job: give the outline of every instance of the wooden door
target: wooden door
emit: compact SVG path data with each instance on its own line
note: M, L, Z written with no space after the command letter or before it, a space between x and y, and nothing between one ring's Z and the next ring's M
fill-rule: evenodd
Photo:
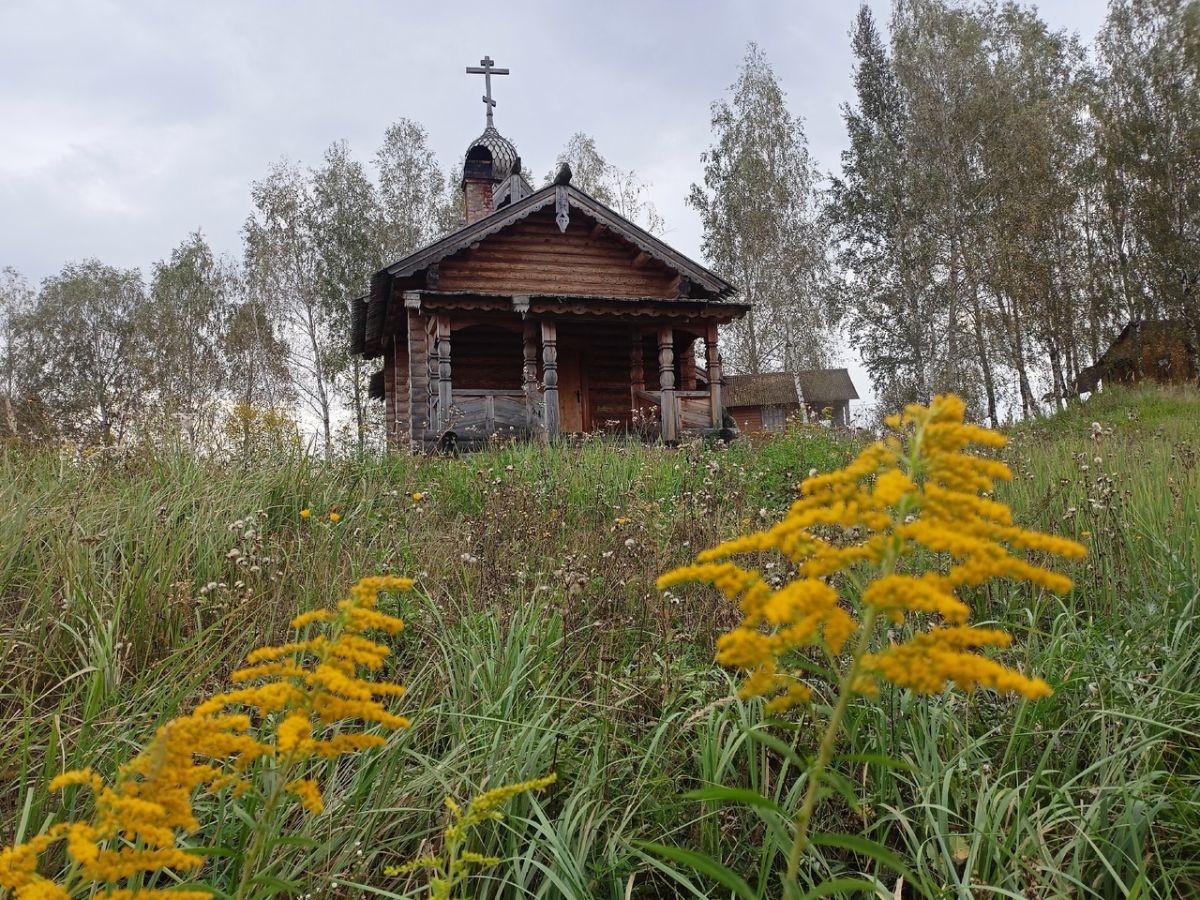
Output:
M558 369L559 378L560 430L566 433L579 433L587 430L586 389L582 350L577 343L560 341L559 346Z

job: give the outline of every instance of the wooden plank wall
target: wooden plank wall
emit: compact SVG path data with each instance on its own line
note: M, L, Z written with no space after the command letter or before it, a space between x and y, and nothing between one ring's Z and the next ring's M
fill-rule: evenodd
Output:
M544 209L498 234L484 238L472 249L465 250L439 263L439 290L490 293L570 294L590 296L675 298L677 291L674 272L576 211L565 233L559 232L552 209Z
M726 410L732 416L737 425L738 429L744 432L757 432L763 430L761 407L755 406L745 406L741 407L731 407Z
M385 343L383 372L384 380L385 434L387 446L393 448L398 446L397 440L395 376L396 372L395 341L392 337Z
M628 428L632 422L630 364L632 343L630 326L626 324L577 323L560 320L558 324L559 364L561 369L566 354L582 352L584 370L586 374L587 404L592 430L598 431L610 428ZM658 385L655 371L653 385Z

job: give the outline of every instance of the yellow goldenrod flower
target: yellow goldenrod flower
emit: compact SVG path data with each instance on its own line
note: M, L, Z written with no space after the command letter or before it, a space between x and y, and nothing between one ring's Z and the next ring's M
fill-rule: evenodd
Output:
M412 589L412 579L378 577L361 579L336 609L301 614L292 621L295 628L323 625L325 633L248 653L247 666L233 673L232 681L243 686L209 698L188 714L164 724L140 753L120 767L111 785L88 768L60 774L49 785L56 791L82 785L93 792L95 811L91 821L64 823L17 847L0 850L0 886L22 900L71 897L82 881L104 887L103 897L162 896L185 900L209 900L211 892L142 890L139 885L145 877L166 869L184 872L201 867L203 857L177 845L177 837L199 829L191 801L200 789L214 795L227 788L236 796L249 788L255 769L268 766L277 773L278 792L294 795L310 814L319 814L324 807L319 784L309 771L316 763L384 744L383 735L354 731L355 721L389 730L409 725L406 718L391 713L378 698L403 696L401 685L373 683L357 673L379 670L390 650L362 635L375 629L396 635L404 622L375 609L379 591ZM37 874L38 857L56 841L63 841L71 864L68 884L63 885ZM243 865L243 878L253 877L269 823L260 826ZM134 887L118 886L128 879Z
M315 815L323 811L324 805L319 787L315 781L304 779L289 782L286 786L286 790L298 797L306 810Z
M1050 686L974 651L1009 644L1007 633L968 626L969 608L958 591L1005 577L1059 593L1070 591L1071 579L1026 558L1026 552L1080 559L1086 548L1067 538L1026 530L1014 524L1009 508L992 497L997 481L1011 480L1011 471L999 460L970 452L971 445L996 449L1006 444L1003 436L963 421L965 406L957 396L939 396L927 407L912 405L885 420L893 433L867 447L843 469L809 477L784 520L766 529L734 538L697 555L696 561L659 577L660 590L693 580L710 583L741 608L742 623L717 640L717 662L747 672L738 694L767 699L767 712L778 713L810 699L809 668L788 665L799 649L819 646L839 671L837 697L806 789L788 872L794 878L821 777L832 756L834 739L852 694L877 695L881 681L925 693L938 692L953 684L968 691L982 687L1035 699L1049 695ZM734 559L762 553L782 554L793 570L791 579L775 587L757 570ZM881 616L912 636L871 653Z

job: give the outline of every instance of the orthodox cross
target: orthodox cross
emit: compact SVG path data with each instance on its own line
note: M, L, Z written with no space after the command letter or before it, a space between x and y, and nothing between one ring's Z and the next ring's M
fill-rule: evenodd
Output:
M497 105L491 95L491 75L509 75L509 68L494 68L494 62L489 56L485 56L480 62L480 67L466 67L466 74L483 74L485 78L485 94L482 99L486 106L487 126L493 127L493 108Z

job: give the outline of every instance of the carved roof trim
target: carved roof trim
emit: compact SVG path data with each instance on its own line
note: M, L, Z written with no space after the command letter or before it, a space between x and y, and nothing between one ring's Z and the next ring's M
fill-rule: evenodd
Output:
M572 185L560 186L552 184L498 210L386 267L381 272L397 278L411 275L470 246L475 243L524 219L534 212L554 204L559 188L565 193L568 205L582 212L639 249L662 262L720 298L729 297L735 290L733 286L702 265L690 259Z

